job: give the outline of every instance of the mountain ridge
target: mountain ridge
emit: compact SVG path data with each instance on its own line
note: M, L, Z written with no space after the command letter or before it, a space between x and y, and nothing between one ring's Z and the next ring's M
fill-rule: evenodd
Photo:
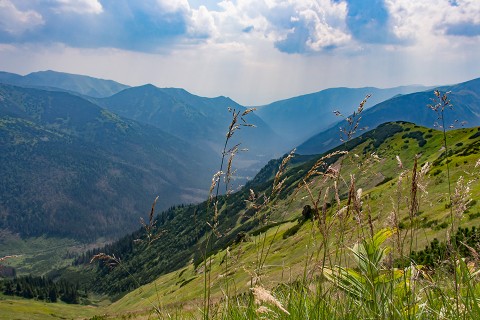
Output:
M59 89L78 93L84 95L98 98L108 96L130 87L129 86L110 80L101 79L88 76L48 70L44 71L33 72L23 76L17 74L5 72L0 72L0 83L22 86L28 86L52 90Z
M182 88L159 88L153 85L142 86L126 89L112 96L96 100L100 106L124 117L152 125L184 140L190 141L205 149L205 152L217 155L221 154L227 130L233 115L233 110L244 112L247 108L226 97L205 98L192 94ZM233 144L241 144L241 148L249 148L249 153L239 153L237 163L240 176L251 176L273 156L277 156L285 152L286 148L282 146L280 137L259 117L253 112L248 115L248 122L256 126L254 130L238 130L232 138ZM239 120L239 129L244 124ZM258 139L259 135L263 139Z
M0 206L0 225L29 236L39 235L43 233L87 238L91 241L94 237L118 235L129 229L135 228L139 217L146 214L151 197L155 194L161 195L160 209L174 204L198 201L206 196L207 182L214 169L208 164L209 160L194 146L154 127L120 117L80 97L63 92L55 92L0 84L0 111L1 171L2 181L8 181L2 191ZM76 216L78 226L69 231L68 221ZM97 221L98 228L87 221ZM80 228L87 225L94 227Z
M406 121L429 127L438 126L438 115L428 107L434 97L433 90L419 92L398 96L380 103L370 108L366 109L362 112L362 119L360 127L369 130L373 129L382 123L392 121ZM443 93L450 92L449 97L453 105L452 109L445 110L445 121L447 128L452 125L457 126L461 125L464 120L469 127L480 125L480 78L476 78L462 83L449 86L442 86L438 87ZM323 152L341 144L339 127L347 128L348 124L344 119L329 128L314 135L299 145L297 151L302 154L314 154ZM361 132L356 132L357 137Z
M398 87L382 89L373 87L353 88L341 87L335 88L331 88L308 94L277 101L267 105L258 107L257 114L270 124L275 131L284 137L295 137L293 143L299 144L318 132L320 128L326 129L338 121L333 111L338 111L343 114L349 113L354 108L364 99L366 95L372 95L365 107L366 108L388 99L396 95L425 90L428 87L420 86L401 86Z

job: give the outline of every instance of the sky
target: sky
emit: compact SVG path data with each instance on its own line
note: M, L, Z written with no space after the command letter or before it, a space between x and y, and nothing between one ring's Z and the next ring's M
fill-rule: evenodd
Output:
M332 87L358 87L373 86L382 88L413 84L436 85L457 83L480 77L480 0L202 0L0 0L0 70L24 75L34 71L52 70L109 79L133 86L151 83L159 87L179 87L204 97L227 96L246 106L260 105Z

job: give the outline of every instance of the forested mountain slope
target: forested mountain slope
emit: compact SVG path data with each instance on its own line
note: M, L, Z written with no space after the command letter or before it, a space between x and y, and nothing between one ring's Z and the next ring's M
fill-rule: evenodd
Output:
M151 198L155 195L161 195L160 208L166 208L173 204L197 201L204 198L213 169L207 157L196 147L155 127L122 118L79 97L67 93L0 85L0 174L2 182L0 193L0 227L28 236L47 234L53 236L66 236L91 240L101 236L118 236L136 227L140 216L146 216Z

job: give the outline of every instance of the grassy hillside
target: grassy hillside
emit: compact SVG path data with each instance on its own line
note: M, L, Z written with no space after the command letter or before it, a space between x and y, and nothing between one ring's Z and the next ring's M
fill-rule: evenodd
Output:
M304 188L292 192L285 198L280 197L268 207L269 216L266 222L247 230L247 236L237 243L232 242L206 260L208 283L212 302L221 308L226 308L226 296L232 304L238 306L240 314L249 308L243 294L256 285L274 290L276 297L284 303L288 303L288 293L293 294L296 289L282 286L295 283L315 285L322 268L340 263L347 266L355 263L348 254L347 247L352 247L360 239L369 237L371 227L374 232L390 226L398 226L400 243L392 238L388 244L405 252L395 252L394 257L400 257L412 250L422 249L436 238L444 241L452 226L479 226L479 207L475 200L469 203L466 211L452 222L449 215L446 164L442 154L442 132L405 123L396 123L380 127L368 137L352 141L353 146L346 158L340 159L331 167L336 167L342 162L341 172L346 174L344 186L340 187L339 194L342 208L348 201L349 175L355 175L355 194L362 188L361 209L356 210L352 204L350 215L337 209L332 188L324 203L327 184L319 175L310 190L315 195L322 189L319 208L326 207L324 220L302 221L302 207L307 204L314 205L309 199L309 192ZM111 310L138 310L139 314L157 306L165 315L175 309L185 318L190 314L200 316L196 308L202 308L205 285L205 263L197 262L188 264L128 294L111 306ZM476 167L480 145L478 128L450 131L447 136L452 149L448 160L453 190L460 176L464 176L470 183L469 199L480 199L480 186L475 176L480 168ZM421 187L418 191L419 206L412 217L410 207L413 163L415 155L422 153L418 159L417 175L425 174L418 182ZM305 163L296 163L286 174L294 175L302 171L301 178L305 178ZM240 230L248 221L223 234L221 239ZM420 166L428 162L432 165L427 172L421 173ZM212 315L217 310L221 319L229 311L212 308ZM282 312L267 303L277 317L282 317ZM402 160L402 168L398 167L397 154ZM376 144L375 154L370 153L372 144ZM152 247L147 249L160 256ZM288 311L296 308L292 305L288 305ZM413 241L410 249L410 235Z
M16 299L6 298L0 295L0 320L9 320L13 319L24 320L39 319L37 320L66 319L89 319L95 316L95 314L99 314L99 308L91 306L68 305L63 303L50 303L21 299Z
M79 272L95 276L93 283L82 283L86 288L111 295L115 302L105 307L98 307L91 314L108 314L107 318L115 319L127 314L133 318L154 317L200 318L207 311L210 318L242 319L258 317L262 311L254 302L268 308L267 318L295 319L309 317L347 318L368 317L401 318L391 306L421 313L427 318L442 318L437 315L442 311L450 318L473 318L452 303L434 304L440 294L455 299L455 289L465 292L460 303L474 309L472 296L478 289L476 281L460 282L454 289L452 282L444 283L442 279L453 276L448 256L438 256L439 264L433 269L422 269L413 293L388 293L393 286L411 285L411 269L391 269L393 264L401 265L412 252L422 250L436 238L443 242L460 227L479 226L480 206L475 200L480 198L480 185L476 179L479 170L480 128L459 129L446 132L448 151L445 155L443 132L403 122L385 124L323 155L293 157L281 176L276 175L277 168L283 163L282 159L273 160L241 191L217 198L219 211L215 214L215 199L198 205L174 207L158 215L150 229L142 229L106 247L91 251L76 263L80 264L56 276L82 279ZM386 238L371 248L385 257L374 264L385 278L370 278L368 273L359 276L378 281L378 297L393 299L391 304L362 302L363 296L350 295L331 278L337 276L338 266L360 270L350 248L354 248L356 243L368 243L374 234L382 234ZM99 252L107 254L98 257L105 263L80 265ZM473 277L471 272L458 266L465 277ZM386 246L394 248L390 255L380 249ZM402 276L389 279L388 274ZM285 177L283 188L278 187ZM425 291L429 287L438 291Z
M206 222L213 223L212 204L204 203L198 206L183 206L172 208L158 216L154 232L161 236L149 244L144 228L105 248L90 252L83 261L90 260L90 256L101 251L117 259L108 261L116 267L100 267L93 289L110 294L120 299L110 306L106 313L131 312L148 315L155 306L166 312L180 312L182 318L190 313L198 316L203 304L206 274L212 303L223 308L226 293L232 303L242 305L249 296L248 292L256 284L280 294L284 284L313 282L321 278L321 269L340 264L349 266L355 263L347 248L383 228L397 226L398 235L391 236L389 244L395 247L395 259L403 257L412 251L422 249L436 238L442 241L458 226L469 227L479 225L480 208L476 201L470 201L461 216L451 216L448 191L447 162L449 166L452 194L461 175L469 183L468 199L480 198L480 187L475 177L480 146L480 132L477 128L461 129L447 132L448 158L442 152L443 132L400 122L384 125L330 152L349 151L342 155L328 156L313 176L310 170L322 156L293 158L287 171L284 187L275 197L271 196L275 172L281 161L271 161L244 190L219 199L218 225L213 234ZM270 202L258 212L244 204L250 195L249 189L253 189L256 194L270 196ZM411 206L414 156L418 155L416 173L418 206L413 210ZM304 219L305 205L318 209L317 220ZM422 172L421 168L428 162L430 167ZM134 243L133 239L143 239L143 243ZM336 179L331 178L335 172L340 172ZM262 197L258 197L257 204L263 203ZM87 264L84 268L92 270L93 266ZM338 181L336 192L333 181ZM138 289L123 295L139 285ZM205 247L207 259L204 263ZM305 188L304 179L309 187ZM401 159L401 168L397 156Z

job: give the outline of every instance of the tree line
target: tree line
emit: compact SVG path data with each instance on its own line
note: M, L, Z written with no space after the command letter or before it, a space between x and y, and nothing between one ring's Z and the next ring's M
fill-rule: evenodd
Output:
M40 277L28 275L30 276L15 277L17 278L3 280L1 283L4 295L17 296L29 299L34 299L49 302L56 302L60 300L66 303L73 304L78 304L82 296L79 291L79 285L63 280L56 282L46 277Z

